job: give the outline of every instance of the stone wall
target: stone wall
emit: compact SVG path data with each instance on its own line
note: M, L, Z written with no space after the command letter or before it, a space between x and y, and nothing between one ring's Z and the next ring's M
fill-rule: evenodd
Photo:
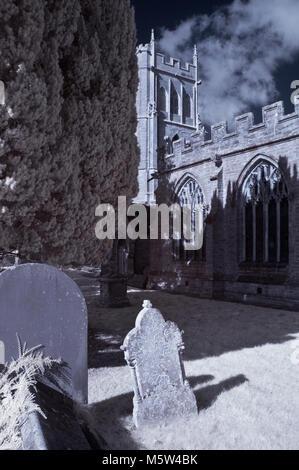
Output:
M299 292L297 288L299 280L299 179L297 174L299 159L299 103L295 104L294 113L285 116L282 101L262 108L263 122L254 125L252 113L245 114L236 118L233 132L228 132L228 124L224 122L211 126L211 138L206 141L204 128L193 134L187 147L183 138L174 143L174 152L160 160L160 178L157 193L158 203L171 199L187 176L192 176L202 188L209 213L207 220L205 237L206 243L206 252L205 261L187 263L173 259L170 243L151 242L150 286L197 294L204 296L294 308L299 308ZM289 199L289 264L283 265L266 263L261 265L247 265L242 262L241 250L240 213L239 203L240 189L244 179L259 160L266 160L279 167L287 184Z
M141 154L139 170L139 194L135 201L149 206L154 203L173 202L186 178L192 177L201 188L207 208L205 235L205 256L197 260L178 260L174 258L172 242L152 241L135 248L135 260L131 263L136 276L129 281L148 286L191 293L197 295L295 308L299 308L299 293L297 287L299 280L299 185L297 173L299 150L299 100L295 104L293 113L285 115L283 103L279 102L266 106L262 110L262 123L255 123L253 114L249 113L236 117L230 130L226 122L215 124L209 129L202 124L198 114L199 73L196 46L194 50L193 63L182 64L179 60L166 57L158 52L153 32L151 43L137 47L140 80L137 101L138 125L137 133ZM265 263L257 265L245 263L242 257L244 252L242 227L243 214L240 208L241 186L251 170L263 159L279 169L287 185L289 204L289 262L284 265L280 263ZM190 118L186 119L183 104L185 93L191 98ZM178 113L172 113L171 96L172 89L178 94ZM150 257L149 265L145 267L146 259L143 252ZM160 96L161 86L165 92L165 99Z

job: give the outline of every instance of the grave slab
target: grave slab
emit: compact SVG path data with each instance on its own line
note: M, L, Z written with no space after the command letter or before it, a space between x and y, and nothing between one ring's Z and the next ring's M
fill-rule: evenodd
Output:
M16 358L18 354L17 348L16 333L20 336L22 341L27 343L28 348L42 344L45 348L45 355L55 358L61 357L71 367L72 388L67 390L76 401L87 403L87 385L88 381L87 356L87 335L88 321L86 304L83 296L77 285L66 275L61 271L51 266L42 264L30 263L8 269L0 274L0 337L5 349L5 361L9 362L12 356Z

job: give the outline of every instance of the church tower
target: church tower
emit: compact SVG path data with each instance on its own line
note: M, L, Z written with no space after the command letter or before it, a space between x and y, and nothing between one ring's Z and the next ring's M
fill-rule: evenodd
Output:
M139 46L137 50L139 77L139 85L136 104L138 121L137 136L140 149L140 159L138 179L139 183L139 192L134 202L150 205L156 202L155 192L157 180L153 176L159 171L161 160L172 154L174 141L182 139L186 140L197 130L200 123L198 113L198 87L200 83L198 77L198 61L196 45L194 48L193 63L181 64L180 60L172 58L167 59L164 55L157 51L157 46L154 35L152 30L151 40L149 44Z

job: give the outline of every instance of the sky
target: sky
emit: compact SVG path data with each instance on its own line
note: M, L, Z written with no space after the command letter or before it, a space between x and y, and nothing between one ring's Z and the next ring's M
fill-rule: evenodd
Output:
M135 9L138 43L149 43L151 27L155 29L155 33L161 52L186 61L192 61L193 44L197 44L199 54L200 76L202 83L200 90L199 111L203 121L210 124L226 120L232 123L233 117L249 111L254 111L256 122L261 122L261 107L283 99L286 113L293 112L293 106L289 98L293 91L290 87L292 82L299 79L299 0L232 0L228 1L212 0L208 1L202 0L132 0Z

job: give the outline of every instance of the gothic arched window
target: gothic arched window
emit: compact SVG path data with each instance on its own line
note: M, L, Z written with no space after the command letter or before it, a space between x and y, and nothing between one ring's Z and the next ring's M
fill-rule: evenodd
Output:
M195 228L195 210L194 212L195 205L199 205L203 206L205 217L206 205L205 207L204 196L202 190L198 183L191 177L188 177L183 184L180 189L176 197L176 201L182 208L185 204L191 206L192 214L191 218L191 222L192 232ZM173 249L173 254L175 259L181 260L185 260L186 262L197 261L203 261L205 257L205 243L200 250L185 250L184 246L185 242L182 235L180 240L174 240ZM183 226L181 229L181 234L183 234Z
M288 209L288 191L282 175L279 169L269 162L265 160L258 163L243 183L242 194L243 198L243 259L248 262L255 263L287 263L289 250L288 237L288 226L289 222Z
M161 111L166 111L166 92L164 87L160 87L159 92L159 106Z
M184 118L190 118L191 116L191 99L188 93L184 90L183 97L183 112Z
M171 114L179 115L179 99L178 94L176 90L172 84L171 89Z
M204 205L204 198L203 193L198 183L191 177L189 177L181 188L177 196L179 202L181 206L188 204L192 206L196 205L194 204L199 204Z

